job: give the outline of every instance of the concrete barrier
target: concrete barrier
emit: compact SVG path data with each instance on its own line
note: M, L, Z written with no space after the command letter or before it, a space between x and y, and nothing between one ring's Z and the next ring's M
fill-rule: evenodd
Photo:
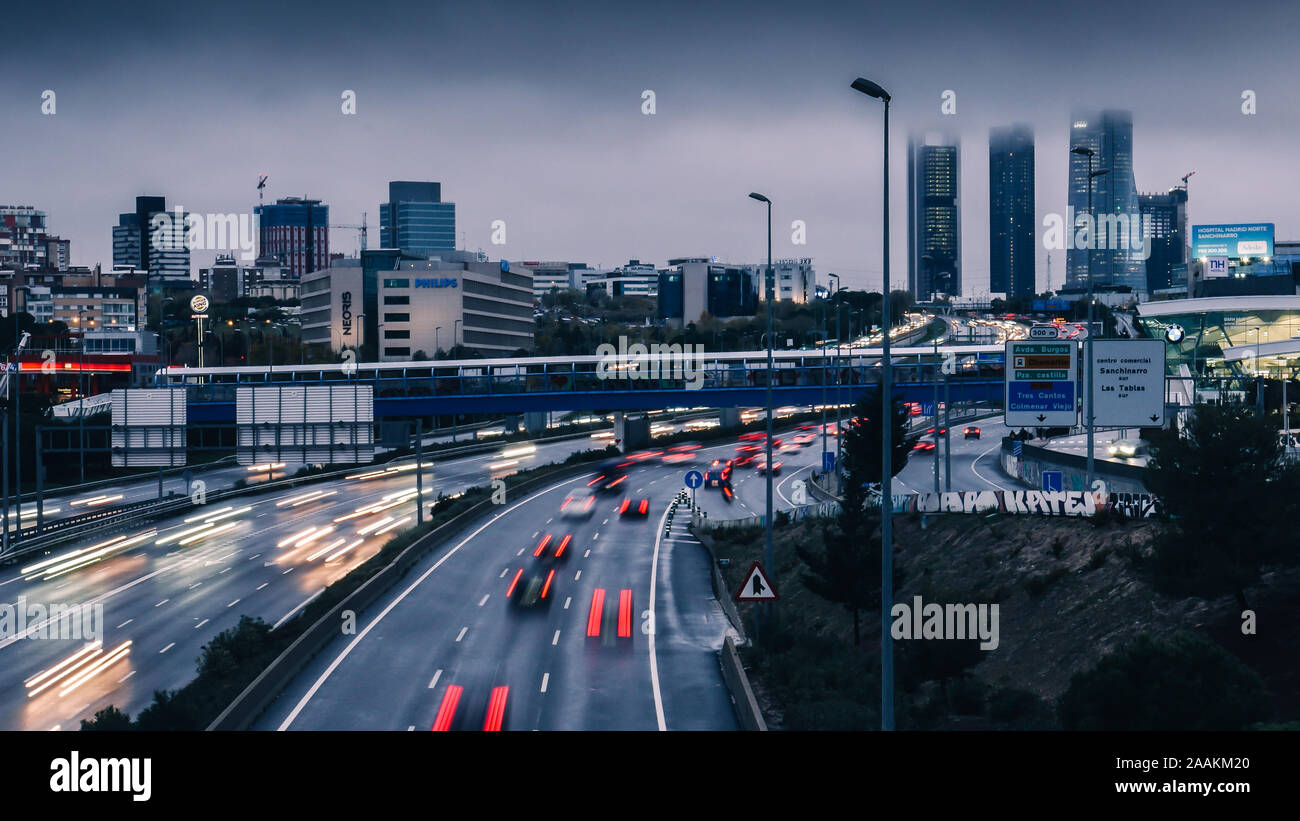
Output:
M742 730L753 731L764 731L768 729L751 687L732 637L728 636L719 652L719 658L724 681L731 695L738 722Z
M711 572L711 582L714 594L731 623L741 637L742 641L747 641L745 634L743 622L722 576L718 564L718 558L714 549L712 537L705 532L701 532L693 527L692 532L700 541L709 555Z

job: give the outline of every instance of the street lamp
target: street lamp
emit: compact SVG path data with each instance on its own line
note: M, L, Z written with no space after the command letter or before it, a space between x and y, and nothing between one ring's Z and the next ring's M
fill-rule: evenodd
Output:
M841 388L840 377L842 369L842 363L840 357L840 338L841 334L840 317L840 300L836 299L835 303L836 313L837 356L835 362L836 372L835 377L837 388L836 396L837 400L837 442L835 480L835 490L838 495L840 488L839 478L841 474L839 469L843 437L841 411ZM838 294L842 286L839 274L829 273L828 278L835 278L835 288L831 295Z
M440 350L440 344L438 340L440 331L442 326L435 326L435 350L434 355L436 359L437 352Z
M459 337L459 326L463 323L463 319L454 319L453 330L453 336L452 345L453 351L459 343L458 341Z
M749 193L750 198L767 205L768 264L764 279L768 327L766 344L767 362L766 397L766 458L765 543L765 567L770 580L774 578L775 572L773 557L773 464L772 442L773 434L773 409L772 386L774 375L772 338L773 334L773 293L775 286L772 265L771 238L772 225L771 214L772 203L768 197L757 193ZM764 604L765 615L771 617L771 603Z
M892 563L892 423L892 364L890 356L890 329L891 325L889 243L889 105L892 96L876 83L858 77L851 85L852 89L884 102L882 185L883 222L882 323L882 383L881 398L883 413L881 499L882 527L882 600L881 605L882 707L881 712L882 730L894 730L893 678L894 674L891 617L893 594Z
M1094 305L1093 247L1096 243L1096 222L1093 207L1093 180L1097 177L1110 173L1108 168L1093 172L1093 161L1095 151L1085 146L1076 146L1071 149L1071 153L1088 157L1088 179L1087 190L1088 210L1090 223L1088 248L1086 250L1088 261L1088 295L1087 318L1088 335L1084 342L1086 351L1087 417L1087 464L1086 491L1091 492L1095 470L1095 433L1094 404L1092 371L1093 367Z

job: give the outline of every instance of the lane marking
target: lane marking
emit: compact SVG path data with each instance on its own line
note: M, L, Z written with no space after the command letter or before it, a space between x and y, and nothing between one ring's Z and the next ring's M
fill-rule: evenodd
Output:
M549 672L543 674L540 689L540 693L546 693L547 691L549 679Z
M462 641L468 630L467 625L461 629L455 640L458 643Z
M227 608L231 607L238 603L238 602L242 600L238 598L226 605Z
M133 622L135 620L133 619L128 619L122 623L118 625L116 629L119 629Z
M170 649L175 645L175 642L170 643L160 650L160 654L166 653Z
M649 614L649 623L652 627L648 634L650 673L657 725L660 731L666 731L666 724L659 681L655 638L656 630L653 626L657 624L655 617L658 564L660 548L670 506L665 506L656 534L652 557L648 610Z
M566 597L563 609L567 610L570 606L572 599L571 597Z
M275 630L325 591L326 587L321 587L313 594L287 613L273 625L272 630Z
M436 671L428 685L428 689L434 689L443 671L440 667Z
M577 581L580 579L582 570L578 570L575 576L574 580Z
M557 645L561 632L558 628L554 634L552 642L551 641L552 646ZM567 608L567 601L566 606Z
M154 605L155 608L160 606L168 602L169 600L170 599L165 599L161 601Z
M499 578L504 578L507 573L508 573L509 569L508 567L503 569L503 570L499 576Z
M287 729L328 679L350 653L369 633L389 613L438 568L478 535L500 519L522 506L554 490L570 485L573 480L569 479L544 489L518 502L490 519L449 550L391 602L364 628L356 635L316 680L277 729L282 731Z
M478 604L479 607L482 607L488 600L491 594L485 594Z
M263 583L256 588L254 592L259 591L267 586L268 586L269 583ZM882 436L883 438L883 433Z
M206 618L197 624L196 624L194 629L198 629L201 628L204 624L208 623L209 619Z

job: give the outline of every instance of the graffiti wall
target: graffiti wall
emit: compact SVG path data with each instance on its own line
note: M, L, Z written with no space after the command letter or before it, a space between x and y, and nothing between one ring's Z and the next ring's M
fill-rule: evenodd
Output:
M1055 491L1018 490L1004 491L985 490L918 494L894 497L895 513L993 513L1058 516L1092 516L1102 509L1109 509L1128 518L1147 518L1159 514L1158 500L1149 494L1131 493L1095 493L1079 491Z

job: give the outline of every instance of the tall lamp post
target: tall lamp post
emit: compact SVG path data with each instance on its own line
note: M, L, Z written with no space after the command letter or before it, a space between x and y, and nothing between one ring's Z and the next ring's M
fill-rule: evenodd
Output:
M881 604L882 690L881 714L882 730L894 730L893 679L894 675L891 624L891 612L893 597L892 562L892 423L892 368L889 331L891 326L889 243L889 104L892 96L876 83L859 77L850 86L857 91L884 103L883 133L882 198L883 203L882 342L882 471L881 484L882 544L882 600Z
M452 345L453 351L458 344L459 334L459 326L463 324L463 319L454 319L453 328L453 334Z
M1093 172L1094 150L1085 146L1076 146L1071 149L1071 153L1087 157L1088 167L1087 195L1089 219L1091 223L1089 233L1088 264L1088 294L1087 317L1088 336L1085 338L1087 395L1086 400L1087 429L1086 446L1087 450L1086 491L1091 492L1095 470L1095 453L1094 396L1092 374L1093 367L1094 305L1093 247L1096 243L1096 222L1093 207L1093 179L1109 172L1109 168Z
M839 310L840 302L837 298L835 302L836 317L837 355L834 364L836 368L835 378L837 389L836 393L837 403L837 413L836 417L837 429L837 440L835 480L834 490L838 495L840 488L840 468L841 446L843 435L840 402L840 376L842 368L840 357L840 327ZM841 288L841 279L838 274L830 273L828 279L833 278L835 282L835 289L831 292L831 296L837 295ZM826 321L829 327L829 316Z
M770 580L774 578L773 547L773 458L772 449L773 427L773 409L772 386L774 374L773 359L773 292L775 288L771 258L771 202L769 198L757 193L750 193L749 197L767 205L768 263L764 278L768 328L766 341L767 365L766 394L766 438L765 451L766 455L765 548L765 567ZM764 615L768 620L771 615L771 603L767 601L764 605Z

